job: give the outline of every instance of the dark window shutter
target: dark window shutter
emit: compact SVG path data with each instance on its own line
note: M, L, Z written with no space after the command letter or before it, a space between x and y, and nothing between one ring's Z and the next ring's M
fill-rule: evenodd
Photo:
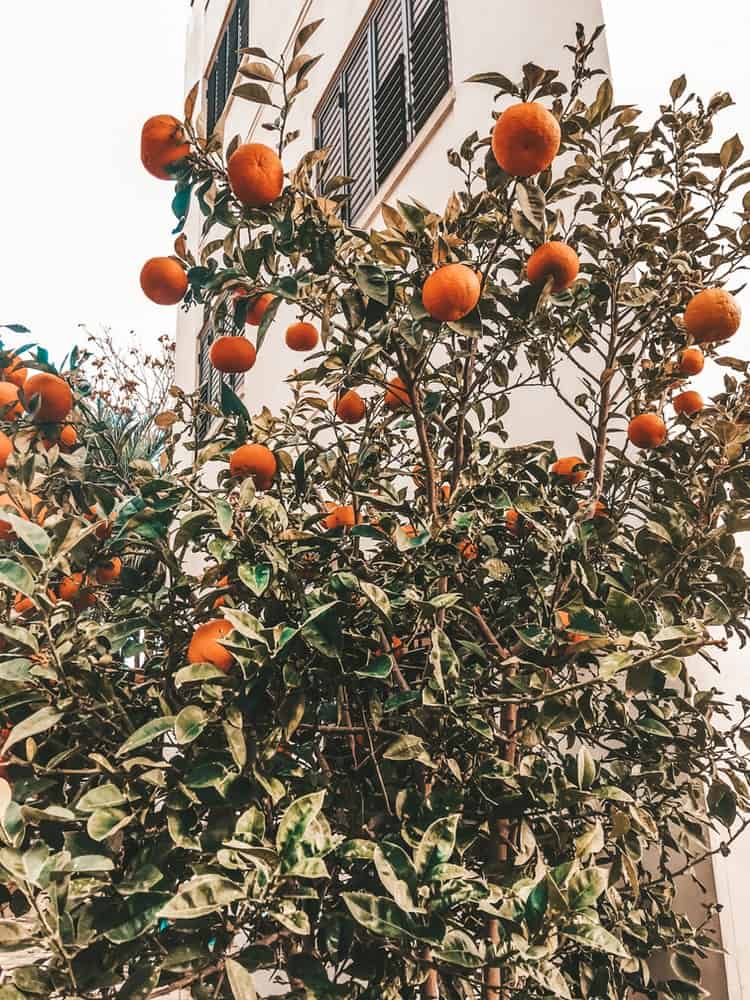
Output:
M411 90L413 127L415 133L421 129L450 86L451 76L448 27L445 0L412 0L412 28L410 36Z
M223 111L226 104L227 96L227 45L228 41L226 33L225 33L220 44L216 60L217 88L217 120Z
M250 16L249 7L250 5L249 0L239 0L238 4L239 16L239 48L241 49L249 46L249 28Z
M349 187L348 218L354 219L374 194L374 185L372 173L372 153L373 147L369 48L368 39L365 35L353 54L344 74L346 154L345 174L353 179Z
M405 63L403 45L403 21L401 0L386 0L377 11L374 20L375 80L375 147L378 184L382 183L406 149L408 143L407 122Z
M227 27L227 99L231 93L232 86L237 72L239 61L240 35L239 27L240 15L240 5L236 3Z
M213 133L218 117L217 110L217 77L216 66L214 65L209 74L207 86L207 132L209 136Z

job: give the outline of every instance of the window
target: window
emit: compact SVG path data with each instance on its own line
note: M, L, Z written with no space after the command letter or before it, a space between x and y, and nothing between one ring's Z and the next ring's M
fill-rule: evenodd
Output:
M207 75L207 131L210 136L223 112L229 98L240 61L240 50L249 45L249 10L250 0L235 0L232 6L230 15L226 23L213 60Z
M216 335L221 336L239 333L230 314L220 320L220 327L217 332L210 324L205 327L198 338L198 384L201 402L205 405L221 406L221 386L224 381L235 393L241 389L243 374L233 374L223 375L214 368L210 360L210 348ZM209 414L202 414L199 424L199 436L204 436L210 426L211 418Z
M354 220L383 183L418 132L423 127L451 84L451 71L446 0L382 0L374 10L356 41L350 56L327 92L316 117L316 144L330 150L324 176L340 174L353 178L348 190L349 199L343 213L349 221Z

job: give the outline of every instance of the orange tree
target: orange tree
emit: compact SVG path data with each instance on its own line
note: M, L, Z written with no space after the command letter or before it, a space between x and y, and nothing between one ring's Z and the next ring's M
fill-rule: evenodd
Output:
M177 179L176 211L204 213L204 246L148 262L142 284L154 300L200 306L210 319L258 329L217 343L212 358L221 372L251 371L258 349L283 350L276 314L281 302L297 310L285 343L313 355L291 379L288 406L252 416L227 385L216 408L177 388L157 423L168 434L161 464L110 462L78 368L64 374L75 399L17 374L18 361L1 354L3 404L0 707L5 728L0 861L0 948L19 951L0 997L163 997L182 985L194 997L254 998L272 976L293 996L373 998L627 995L632 992L698 1000L713 903L696 925L680 910L675 887L715 850L724 852L747 823L747 703L730 708L717 688L696 678L693 665L720 666L716 651L747 636L748 580L734 535L749 523L750 402L744 365L716 346L738 330L735 290L750 239L748 170L738 138L712 151L713 120L729 96L700 102L676 79L655 123L644 127L635 108L615 104L606 78L588 98L594 37L576 33L572 85L530 63L517 83L495 72L474 79L495 88L503 113L447 155L462 179L442 214L414 201L383 207L385 230L364 231L341 221L348 179L325 176L325 151L310 152L285 176L277 155L288 147L287 118L314 59L304 52L315 25L302 29L291 65L253 49L238 96L277 106L278 149L197 135L189 99L184 124L162 116L144 130L144 161L154 174ZM553 440L508 444L504 418L530 385L549 408L551 433L558 404L578 419L580 455L556 454ZM684 379L701 371L705 351L729 369L721 392L706 404ZM649 959L666 949L674 970L654 980ZM71 419L80 444L61 442Z

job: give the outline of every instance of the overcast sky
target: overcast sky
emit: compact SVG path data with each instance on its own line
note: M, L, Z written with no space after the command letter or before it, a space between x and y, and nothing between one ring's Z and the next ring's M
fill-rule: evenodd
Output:
M78 337L78 324L110 324L120 334L137 328L146 339L174 328L174 311L151 305L142 295L137 281L142 261L171 251L170 186L146 175L139 162L139 135L142 122L153 113L181 113L184 41L188 0L83 0L0 1L0 123L3 140L0 155L0 322L24 322L58 359ZM693 87L707 96L719 89L731 90L739 106L724 113L724 134L743 133L750 151L750 78L746 48L750 30L750 4L742 0L604 0L617 101L655 107L672 79L685 70ZM750 300L744 299L750 329ZM750 332L740 336L750 344Z
M152 306L142 295L139 285L140 264L148 257L172 252L171 186L147 175L138 156L142 121L154 113L181 113L187 0L34 0L0 0L0 323L22 322L58 361L80 337L78 323L109 324L122 333L135 328L148 338L174 329L175 311Z

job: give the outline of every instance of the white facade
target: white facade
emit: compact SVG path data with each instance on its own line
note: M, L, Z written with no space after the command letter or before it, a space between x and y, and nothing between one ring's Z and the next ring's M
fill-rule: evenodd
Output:
M498 70L513 79L520 77L522 64L532 61L544 67L561 67L564 79L570 56L562 45L573 40L577 20L583 23L588 35L605 17L599 0L448 0L452 85L385 182L356 220L360 226L379 225L379 204L413 196L439 211L461 178L446 160L446 149L457 147L474 128L481 134L490 131L493 91L489 87L463 82L474 73ZM376 0L276 0L268 6L261 0L250 0L250 45L263 47L271 56L288 51L300 26L321 17L325 20L305 49L324 55L309 75L310 86L298 100L290 127L300 130L300 137L285 153L285 166L288 170L315 144L314 113ZM744 949L743 924L750 916L750 836L731 858L703 866L699 876L711 895L714 890L714 866L719 901L725 906L720 923L728 958L713 954L705 965L705 984L713 997L742 1000L745 982L750 989L750 950ZM243 396L252 413L264 406L276 411L286 400L288 391L284 381L300 362L283 344L283 331L295 312L285 306L276 317L254 369L245 377ZM513 439L520 442L550 437L552 427L559 453L577 453L575 420L545 391L529 389L522 402L516 397L508 426ZM193 0L187 43L185 92L200 80L205 101L206 77L232 5L231 0ZM179 314L177 338L177 383L189 391L196 386L198 342L202 319L199 309ZM237 135L265 142L263 108L231 96L223 116L225 141ZM684 887L685 905L694 919L700 919L702 898L689 881ZM195 210L186 227L190 245L195 248L202 219ZM610 72L605 33L600 39L597 64ZM618 90L619 101L629 102L626 78ZM733 680L737 670L736 656L726 654Z

